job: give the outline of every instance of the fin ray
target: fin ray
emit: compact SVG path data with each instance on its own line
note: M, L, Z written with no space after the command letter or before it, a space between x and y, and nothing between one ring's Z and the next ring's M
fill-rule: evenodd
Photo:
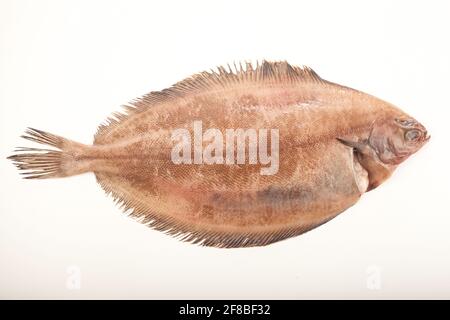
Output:
M141 197L134 196L125 190L119 187L121 178L118 176L96 172L97 181L105 192L113 197L116 204L129 216L135 220L153 229L164 233L182 241L203 246L207 246L221 248L233 248L263 246L267 245L302 234L323 224L335 217L338 213L315 223L308 225L300 225L275 229L271 231L267 231L251 232L247 230L238 231L224 231L210 230L205 226L200 226L185 222L172 217L166 216L159 214L150 208Z
M33 142L50 146L56 149L24 147L19 147L14 150L15 154L8 157L20 171L24 179L41 179L61 177L82 173L86 170L77 164L75 154L86 150L87 146L81 144L51 133L32 128L28 128L21 137L25 139Z
M220 88L224 88L241 83L255 82L266 83L291 83L300 82L321 83L327 85L331 83L324 80L313 70L307 66L301 67L293 66L285 61L275 62L269 62L264 60L260 64L258 61L256 67L250 62L245 63L246 69L244 70L241 62L238 69L236 65L234 71L228 64L228 70L223 66L219 66L214 70L201 72L176 83L170 88L159 91L153 91L122 106L123 112L115 112L112 116L108 118L104 124L100 125L94 138L94 144L103 144L104 138L117 126L124 120L131 116L147 110L154 105L175 99L185 97L196 92Z

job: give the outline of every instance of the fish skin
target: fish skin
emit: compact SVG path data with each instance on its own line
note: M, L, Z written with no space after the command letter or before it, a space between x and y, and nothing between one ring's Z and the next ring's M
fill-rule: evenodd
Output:
M276 63L263 62L261 66L233 71L222 68L216 73L203 73L174 85L175 89L151 94L131 103L126 113L118 114L99 129L93 145L87 146L56 136L60 142L54 146L62 150L62 162L49 177L65 176L93 171L100 185L140 222L188 242L217 247L237 247L262 246L301 234L328 221L357 202L363 193L376 187L391 175L400 162L419 149L429 138L424 127L414 121L414 128L422 133L421 142L413 145L397 139L400 133L411 128L398 129L394 119L413 119L395 106L365 93L323 80L312 69L293 67L284 62ZM184 128L192 131L192 122L202 120L203 129L216 128L223 132L229 128L280 129L279 170L275 175L260 175L261 165L215 165L175 164L171 161L170 152L172 145L171 134L175 129ZM19 154L10 157L21 169L30 170L30 161ZM378 158L383 153L390 161L383 162ZM394 151L389 149L388 142L397 144ZM387 132L393 136L386 139Z

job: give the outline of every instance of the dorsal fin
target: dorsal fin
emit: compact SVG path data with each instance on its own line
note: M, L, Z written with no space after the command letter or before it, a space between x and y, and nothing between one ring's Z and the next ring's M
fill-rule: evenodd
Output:
M134 100L123 106L124 108L123 112L115 112L108 118L104 124L100 125L94 139L94 144L102 144L101 138L109 132L123 120L130 116L142 112L155 105L202 91L212 90L218 88L225 88L238 85L240 83L256 82L261 83L281 83L312 82L329 84L310 68L305 66L301 67L291 65L285 61L273 62L264 61L260 62L256 62L256 68L251 62L245 62L245 69L243 63L234 63L232 68L229 64L226 67L220 66L215 70L200 72L179 82L168 88L161 91L154 91Z

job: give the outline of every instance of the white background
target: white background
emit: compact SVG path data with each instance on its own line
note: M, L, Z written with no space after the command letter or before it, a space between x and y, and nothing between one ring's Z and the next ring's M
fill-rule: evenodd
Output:
M0 206L0 298L370 298L450 298L449 122L450 30L450 2L446 1L160 1L46 1L0 0L0 161L1 183ZM200 247L180 242L126 218L96 183L92 174L56 180L28 181L20 179L17 171L6 158L16 146L30 145L18 137L28 125L90 144L97 126L122 104L149 91L163 89L192 74L230 61L265 59L286 60L293 64L310 66L325 79L368 92L399 106L424 124L432 136L428 145L402 165L390 180L374 191L367 194L353 207L329 223L304 235L266 247L228 250Z

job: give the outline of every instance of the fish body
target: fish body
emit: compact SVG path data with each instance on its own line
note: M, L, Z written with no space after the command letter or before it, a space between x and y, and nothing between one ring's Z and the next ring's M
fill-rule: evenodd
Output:
M264 62L254 68L251 64L227 69L219 66L218 71L199 73L160 92L153 92L131 102L122 113L117 113L98 129L93 145L85 145L39 130L29 129L24 138L52 146L59 150L22 149L10 158L33 179L68 176L85 172L93 172L102 188L120 202L125 210L144 224L189 242L218 247L262 246L301 234L328 221L357 202L363 193L375 188L389 177L398 165L430 139L422 125L395 106L365 93L323 80L312 69L294 67L285 62Z

